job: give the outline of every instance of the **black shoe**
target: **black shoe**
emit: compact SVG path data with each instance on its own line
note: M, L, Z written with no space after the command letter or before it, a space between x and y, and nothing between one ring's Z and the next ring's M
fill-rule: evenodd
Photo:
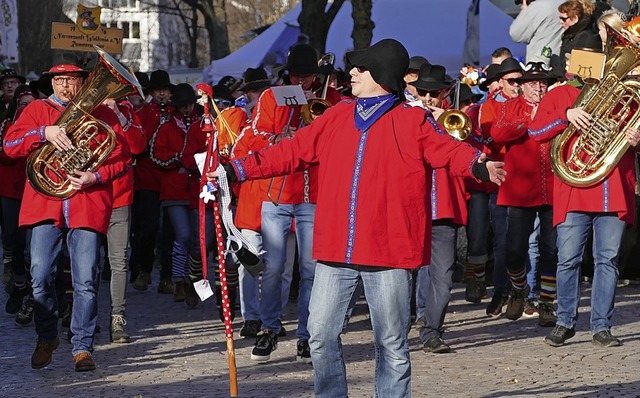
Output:
M565 341L575 336L575 329L573 328L569 329L565 327L560 325L556 325L550 334L544 338L545 343L553 347L558 347L564 345Z
M18 288L14 286L14 288L11 293L8 299L6 304L5 309L8 314L15 314L19 311L22 306L24 298L27 292L26 288Z
M33 320L34 304L34 299L30 294L23 304L16 316L15 320L17 324L24 325L28 325Z
M500 316L502 312L502 308L506 303L508 299L508 294L500 292L494 292L494 294L491 301L488 305L486 309L486 314L492 317L496 317Z
M449 345L446 344L442 338L438 337L431 337L424 343L423 347L423 351L427 353L450 353L451 349Z
M287 334L287 332L283 325L281 321L279 321L280 325L280 331L278 333L278 337L285 337Z
M467 279L465 291L465 301L472 303L477 304L481 303L482 298L486 296L486 285L485 281L477 279L474 277Z
M267 362L270 358L271 353L277 349L278 341L278 336L268 330L264 330L259 333L257 338L256 343L252 351L251 360L262 362Z
M592 344L601 347L614 347L619 346L622 344L620 340L615 337L611 334L610 330L604 330L594 334L592 340Z
M298 340L297 345L297 350L296 361L299 363L304 363L309 364L312 362L311 358L310 349L309 345L308 340Z
M524 306L525 302L529 295L530 292L530 288L527 284L523 289L513 288L507 301L507 307L505 311L505 317L511 320L515 320L519 319L522 315L524 311Z
M243 326L240 332L240 336L247 338L250 337L257 337L257 336L261 329L262 323L260 320L247 320L243 322Z

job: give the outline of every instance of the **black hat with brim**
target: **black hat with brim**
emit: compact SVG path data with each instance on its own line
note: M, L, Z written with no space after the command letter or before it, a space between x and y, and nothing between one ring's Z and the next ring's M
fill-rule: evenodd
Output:
M419 71L422 65L427 64L429 64L429 62L425 57L421 56L414 56L410 58L410 60L409 65L407 70L414 70Z
M267 73L263 68L259 67L257 68L249 68L244 72L243 79L243 84L239 87L239 91L246 92L252 90L259 90L271 86L271 81L268 77Z
M0 74L0 85L2 81L2 80L6 78L17 78L23 84L27 83L26 82L26 78L23 76L18 75L16 71L14 69L8 68L3 70Z
M403 78L409 65L409 56L405 47L399 41L392 39L383 39L366 49L357 51L351 51L346 54L346 59L349 69L356 67L363 67L367 69L376 83L386 88L399 97L404 100L404 90L405 84Z
M492 83L498 80L499 80L497 74L499 70L500 66L499 64L492 64L487 67L485 71L486 75L485 79L481 82L479 84L479 88L483 91L488 91L488 86Z
M319 72L318 61L318 56L316 50L308 44L299 44L293 47L292 47L287 57L287 62L284 68L291 74L304 75L315 74Z
M479 94L473 93L472 89L466 84L462 83L461 85L460 83L459 101L462 102L471 100L471 103L476 103L481 100L484 96L483 94Z
M175 86L172 91L172 95L170 105L178 107L191 104L195 104L198 98L195 93L193 88L190 84L182 83Z
M147 89L149 90L168 88L171 89L176 85L172 84L168 73L163 70L157 70L152 72L149 81Z
M433 91L445 89L450 87L451 81L447 81L446 71L445 67L441 65L424 64L420 69L418 79L415 81L407 83L421 90Z
M550 84L556 81L558 79L551 74L548 68L545 63L541 62L529 62L526 66L522 76L516 80L520 83L531 81L547 80Z
M502 61L499 68L496 73L496 78L499 79L506 74L518 72L522 73L523 69L519 61L514 58L507 58Z

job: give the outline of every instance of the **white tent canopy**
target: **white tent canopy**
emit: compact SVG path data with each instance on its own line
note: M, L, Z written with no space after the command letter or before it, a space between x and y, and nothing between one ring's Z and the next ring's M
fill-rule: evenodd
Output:
M473 0L373 0L372 19L375 23L372 44L384 38L394 38L404 44L411 56L418 55L424 56L432 63L444 65L450 73L455 74L464 64L463 56L465 43L467 36L467 22L469 7ZM297 19L302 5L298 4L291 11L253 40L227 57L215 61L203 71L203 81L216 82L224 75L240 76L249 67L254 68L264 64L265 57L283 64L288 50L297 40L299 33ZM524 56L526 46L512 42L507 31L513 19L488 0L479 0L479 32L476 38L479 42L480 66L490 63L491 54L497 47L509 47L516 56ZM327 40L326 51L336 54L336 66L342 66L342 60L345 53L353 48L351 36L353 25L350 2L345 2L331 26Z

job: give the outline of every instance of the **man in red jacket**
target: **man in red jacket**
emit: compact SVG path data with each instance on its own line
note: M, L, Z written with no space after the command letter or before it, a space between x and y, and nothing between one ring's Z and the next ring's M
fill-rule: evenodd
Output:
M526 275L526 261L529 245L529 237L533 231L536 214L540 220L539 250L540 254L539 268L541 277L541 288L538 321L540 326L551 327L555 326L556 317L553 305L556 293L556 272L557 262L556 233L552 222L553 176L548 158L548 143L536 143L527 133L527 128L535 115L539 104L554 79L547 71L543 63L528 63L519 82L523 93L519 97L508 100L502 104L497 121L491 127L491 135L496 144L506 146L505 168L510 174L509 182L500 187L498 194L498 205L508 207L507 220L507 234L508 238L507 253L507 268L512 286L505 313L507 319L516 320L522 316L525 303L530 291Z
M55 288L56 260L65 241L71 258L71 271L74 289L73 296L74 301L70 329L73 335L71 339L76 371L88 371L96 369L91 355L97 320L97 294L99 271L98 259L101 236L107 233L112 207L112 180L125 171L130 156L120 124L114 112L103 104L93 110L92 115L108 124L115 131L118 142L114 150L104 163L93 172L76 171L69 179L75 194L62 200L39 193L30 184L26 184L20 215L20 225L32 228L31 249L31 269L35 307L35 321L38 338L37 345L31 359L33 369L43 368L51 362L53 352L59 344L58 333L58 314ZM80 90L88 73L80 67L80 61L73 54L62 54L63 59L46 74L52 79L54 94L47 99L31 103L7 133L4 143L5 153L14 158L27 156L48 142L59 151L66 152L74 147L64 128L55 124L63 111ZM100 130L98 139L103 141L107 139L104 131Z
M375 340L376 360L375 390L377 395L387 397L409 397L411 373L408 340L410 325L411 271L430 261L431 223L430 187L433 167L448 167L453 175L474 176L500 184L506 177L500 162L484 161L486 157L468 145L455 140L440 128L430 114L404 104L404 75L409 63L408 53L402 44L392 39L385 39L364 50L347 53L355 101L344 101L329 109L309 126L298 131L294 138L257 152L243 160L234 160L226 167L228 178L240 180L265 178L304 170L312 165L317 166L320 184L314 230L313 257L318 259L310 303L309 327L316 396L323 398L349 396L340 336L362 286L368 301ZM208 177L213 180L218 174L209 172Z

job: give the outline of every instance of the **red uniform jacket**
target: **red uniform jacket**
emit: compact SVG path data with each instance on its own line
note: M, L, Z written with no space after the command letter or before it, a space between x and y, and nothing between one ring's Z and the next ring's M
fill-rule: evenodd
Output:
M624 155L608 177L598 184L587 188L581 188L570 186L558 177L554 177L554 188L553 213L554 225L565 222L567 212L616 212L621 220L633 224L635 220L635 185L636 181L634 167L635 158L634 151L630 149ZM529 135L536 141L546 143L564 131L568 124L566 117L566 111L572 107L580 92L578 88L568 85L563 85L552 90L543 98L535 117L529 127ZM569 144L574 142L570 139Z
M183 151L185 147L187 127L185 123L185 116L174 111L169 122L161 126L159 131L155 139L155 144L150 155L162 164L160 200L170 200L189 201L191 192L190 181L191 177L189 171L182 166L181 160ZM200 120L195 111L190 114L191 124L199 124Z
M498 145L505 145L506 149L504 168L507 172L508 178L500 187L498 193L497 204L502 206L531 207L552 204L553 196L553 176L548 157L548 143L542 143L532 140L527 133L534 105L525 100L522 96L503 102L497 121L491 126L491 136Z
M45 221L53 221L54 225L61 228L88 228L106 234L110 220L113 202L111 181L125 171L130 160L130 156L119 121L114 112L106 106L100 105L93 110L92 115L110 125L116 133L118 143L110 156L96 171L100 181L87 189L79 191L69 198L61 200L43 195L35 191L30 184L26 184L20 215L20 226L30 226ZM9 130L4 140L4 147L7 154L15 158L27 156L46 142L44 134L45 127L54 125L64 108L50 99L34 101L27 106L21 116ZM106 134L99 132L103 136L106 140Z
M26 180L25 169L26 164L25 159L14 159L8 156L0 146L0 197L4 197L18 199L22 197L23 187ZM5 119L0 126L0 133L4 138L8 129L14 124L14 119Z
M263 142L262 146L267 146L273 137L284 132L287 125L296 128L302 125L300 114L301 106L278 106L271 87L262 93L253 111L252 130ZM275 178L272 185L271 197L276 199L283 184L284 186L280 202L284 204L300 204L305 202L305 189L304 173L300 172L288 175L284 183L282 177ZM318 186L317 168L313 167L307 169L309 177L309 190L308 199L310 203L316 203ZM329 88L327 92L327 100L333 104L340 102L340 95L335 89ZM291 121L288 123L291 116Z
M486 148L485 153L492 159L501 161L504 159L505 149L503 145L498 145L494 140L491 134L491 128L498 119L502 105L507 99L500 90L496 90L487 97L486 101L481 104L479 109L478 118L482 135Z
M431 262L431 176L433 167L448 167L453 175L462 176L470 175L473 166L480 154L468 144L456 141L439 127L433 118L423 110L402 104L389 111L364 132L356 130L354 116L356 102L344 101L330 108L310 125L298 131L292 140L284 140L243 160L231 161L240 180L262 178L298 172L313 166L318 168L319 188L314 229L313 258L323 261L412 269Z
M148 152L149 143L152 139L155 133L157 132L162 121L167 122L173 109L172 107L166 106L163 113L161 106L155 103L148 103L138 110L137 113L140 120L147 139L147 149L136 157L136 165L134 169L134 182L135 190L146 190L160 192L160 185L162 169L149 158L149 150Z
M234 218L234 224L241 229L247 229L259 232L261 231L261 214L262 202L268 200L266 193L269 180L252 180L241 184L239 189L237 206ZM242 132L232 150L231 159L239 159L249 155L265 146L265 141L256 136L251 128L247 127Z
M146 147L147 141L139 119L131 103L126 101L118 104L119 109L126 121L122 128L131 154L136 155L142 153ZM114 180L113 185L113 193L114 199L113 208L117 208L133 204L134 173L132 168L129 168L123 176Z
M185 148L181 157L182 166L190 173L189 202L190 209L199 209L199 200L201 175L194 157L195 154L206 152L208 139L207 132L203 131L204 124L203 119L199 119L197 123L192 124L187 133Z

